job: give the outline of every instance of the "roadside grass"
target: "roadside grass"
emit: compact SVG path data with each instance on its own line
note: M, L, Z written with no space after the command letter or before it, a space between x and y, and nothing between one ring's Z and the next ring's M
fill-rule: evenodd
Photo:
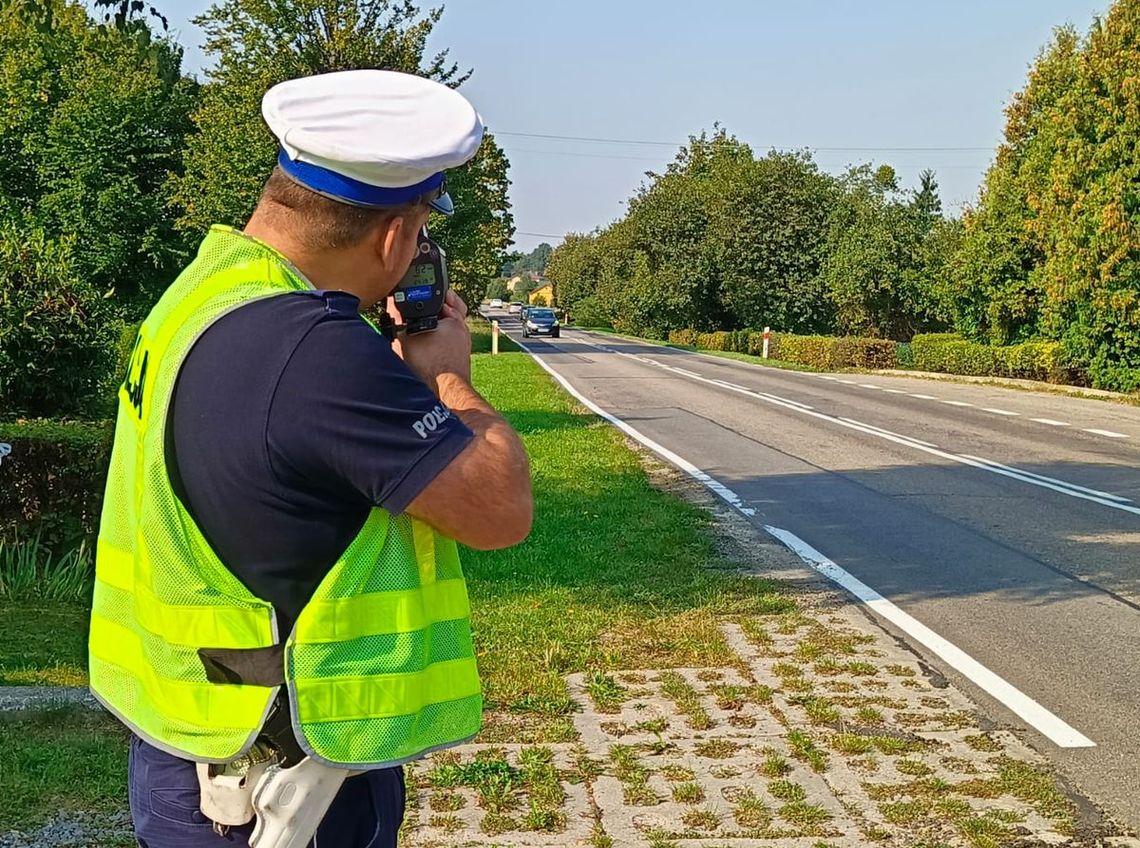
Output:
M572 672L607 672L625 668L705 667L735 662L717 625L724 619L788 612L796 605L775 583L707 568L719 560L706 513L652 487L639 459L617 432L578 408L525 354L506 354L474 360L474 383L522 435L531 458L536 500L535 528L526 543L506 551L464 553L472 600L472 616L488 708L504 715L490 720L482 741L505 741L524 729L528 741L562 742L573 737L569 716L573 708L563 677ZM603 674L590 677L591 694L615 709L621 693Z
M0 714L0 749L3 753L2 781L4 798L0 806L0 835L13 828L37 824L58 812L79 811L108 812L126 807L126 764L127 732L107 714L75 706L55 710Z
M0 685L85 685L87 681L86 668L86 647L89 611L86 606L78 603L38 601L6 602L0 617Z

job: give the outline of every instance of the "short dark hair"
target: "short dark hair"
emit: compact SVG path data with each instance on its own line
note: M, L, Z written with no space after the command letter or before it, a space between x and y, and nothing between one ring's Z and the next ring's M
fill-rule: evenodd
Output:
M258 208L271 218L289 227L293 236L299 239L312 249L331 250L357 245L380 223L395 216L412 214L426 208L426 202L422 199L398 206L377 208L358 207L331 199L301 185L275 166L261 194Z

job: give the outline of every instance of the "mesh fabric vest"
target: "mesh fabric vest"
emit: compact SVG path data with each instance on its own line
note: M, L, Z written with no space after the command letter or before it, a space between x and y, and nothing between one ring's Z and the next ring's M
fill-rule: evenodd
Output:
M195 340L220 316L255 299L313 289L277 252L230 229L215 227L203 242L196 258L167 291L141 327L119 402L114 444L100 528L89 648L91 687L99 700L149 743L190 760L221 762L236 758L253 743L279 687L208 682L198 648L263 648L279 642L271 605L251 594L219 560L172 489L164 455L168 409L177 372ZM394 765L470 738L479 728L482 704L470 630L467 593L455 543L407 516L395 517L376 507L303 609L285 645L283 672L298 740L309 755L333 765L372 767Z

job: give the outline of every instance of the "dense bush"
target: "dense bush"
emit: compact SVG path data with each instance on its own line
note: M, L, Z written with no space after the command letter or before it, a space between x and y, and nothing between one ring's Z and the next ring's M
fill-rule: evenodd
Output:
M777 360L819 368L853 368L884 369L897 367L896 343L889 340L855 337L805 336L781 333L771 333L768 357ZM669 333L669 343L693 346L704 350L746 353L760 357L763 352L763 334L758 331L721 331L710 333L700 333L693 330L676 330Z
M911 344L913 355L913 367L919 370L976 376L995 376L1021 378L1060 383L1084 384L1083 374L1070 363L1063 344L1056 342L1027 342L1015 345L993 346L972 342L954 334L916 335Z
M0 541L28 540L38 535L44 545L59 554L84 541L92 542L97 530L112 439L112 422L66 422L30 421L13 424L0 424L0 441L11 444L12 452L0 462Z
M108 417L113 411L115 388L121 375L116 371L123 325L109 300L77 272L71 241L55 241L32 227L0 224L0 408L5 416L51 416Z
M696 346L702 349L713 351L726 351L730 350L730 334L725 331L719 331L708 333L696 333Z
M574 325L584 327L609 328L612 326L608 312L597 297L591 296L578 301L570 310L570 317Z

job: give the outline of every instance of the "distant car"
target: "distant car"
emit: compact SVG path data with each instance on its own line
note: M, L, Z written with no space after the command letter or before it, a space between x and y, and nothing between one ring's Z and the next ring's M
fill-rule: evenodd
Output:
M509 314L517 314L521 313L523 307L521 303L517 302L512 302L509 306L508 310Z
M529 312L532 308L529 304L522 304L520 315L524 322Z
M503 301L499 298L495 298L490 301L489 308L500 309L503 307Z
M523 321L523 334L525 338L534 335L548 335L554 338L560 338L560 325L556 314L553 309L540 307L530 307Z

